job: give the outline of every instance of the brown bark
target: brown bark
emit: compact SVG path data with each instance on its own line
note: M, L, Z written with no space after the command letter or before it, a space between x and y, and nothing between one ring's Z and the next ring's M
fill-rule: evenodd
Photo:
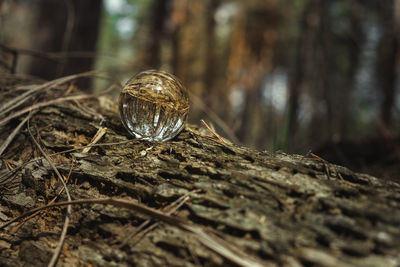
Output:
M363 174L355 173L341 166L332 165L317 158L255 150L227 143L218 142L212 137L205 136L197 127L188 126L176 139L163 143L152 143L136 140L123 144L92 147L90 152L72 151L51 156L51 160L65 177L69 176L68 187L73 199L80 199L113 197L133 201L160 210L188 192L198 190L190 195L190 199L174 215L228 242L226 249L241 251L265 266L367 266L397 266L400 262L400 185ZM231 265L230 259L204 246L195 236L172 225L161 223L139 238L128 238L148 217L126 209L112 206L82 205L73 207L69 229L59 262L59 266L94 265L198 266ZM122 126L112 101L105 97L98 100L83 101L78 105L68 102L43 108L31 119L30 129L48 154L82 146L88 143L100 127L107 127L107 132L97 144L119 142L131 139ZM56 196L61 187L48 162L41 157L25 126L2 156L0 175L0 222L4 222L31 208L41 206ZM64 217L63 208L54 208L26 221L16 232L12 233L13 226L0 230L0 266L43 265L47 263L57 242ZM0 107L14 97L16 85L8 81L0 86ZM7 123L0 131L0 145L4 142L22 118L18 118ZM64 92L59 86L34 98L49 100ZM57 201L66 199L63 193ZM0 121L6 116L1 114Z

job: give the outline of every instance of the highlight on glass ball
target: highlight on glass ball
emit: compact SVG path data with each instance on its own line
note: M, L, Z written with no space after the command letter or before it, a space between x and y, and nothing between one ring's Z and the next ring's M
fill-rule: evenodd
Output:
M186 122L189 110L189 100L187 90L175 76L166 72L155 70L148 70L139 73L128 81L122 89L119 98L119 110L122 123L129 133L138 138L149 141L166 141L172 139L183 130Z

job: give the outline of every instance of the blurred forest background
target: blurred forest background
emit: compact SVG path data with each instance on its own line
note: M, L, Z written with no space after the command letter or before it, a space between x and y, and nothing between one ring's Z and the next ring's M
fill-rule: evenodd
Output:
M82 81L79 87L88 91L103 90L111 80L125 82L128 78L145 69L161 69L173 73L180 78L191 93L190 122L197 124L204 119L215 127L218 133L234 142L257 148L305 154L311 150L327 160L380 176L400 177L400 91L399 87L400 53L400 0L245 0L0 0L0 60L3 70L49 79L90 70L105 70L110 80L101 79Z

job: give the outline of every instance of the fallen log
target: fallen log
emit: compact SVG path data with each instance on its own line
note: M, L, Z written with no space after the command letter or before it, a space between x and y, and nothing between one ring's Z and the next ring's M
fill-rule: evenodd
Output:
M80 265L113 266L171 266L212 266L216 265L271 266L398 266L400 262L400 184L354 172L344 167L331 164L315 155L305 156L260 151L233 144L210 133L207 129L191 125L170 142L152 143L132 138L124 129L119 118L115 101L107 96L83 96L68 85L69 79L43 86L32 81L3 79L0 89L0 118L3 122L0 133L0 143L4 148L1 156L0 193L0 266L37 266L49 264L59 243L66 216L69 220L58 260L60 266ZM54 168L59 172L73 201L68 203L64 187ZM21 98L12 105L5 105L23 93L29 99ZM7 222L24 213L19 220L5 227ZM66 204L71 204L71 213L66 212ZM42 209L32 210L48 204L54 205ZM2 113L4 106L13 107Z

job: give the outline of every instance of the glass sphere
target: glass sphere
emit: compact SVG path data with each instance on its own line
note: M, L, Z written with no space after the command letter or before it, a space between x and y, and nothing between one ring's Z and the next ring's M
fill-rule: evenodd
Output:
M189 100L187 90L175 76L166 72L153 70L148 70L140 73L129 80L122 89L119 99L119 111L122 122L128 132L137 138L150 141L166 141L175 137L179 132L183 130L187 117L189 109Z

